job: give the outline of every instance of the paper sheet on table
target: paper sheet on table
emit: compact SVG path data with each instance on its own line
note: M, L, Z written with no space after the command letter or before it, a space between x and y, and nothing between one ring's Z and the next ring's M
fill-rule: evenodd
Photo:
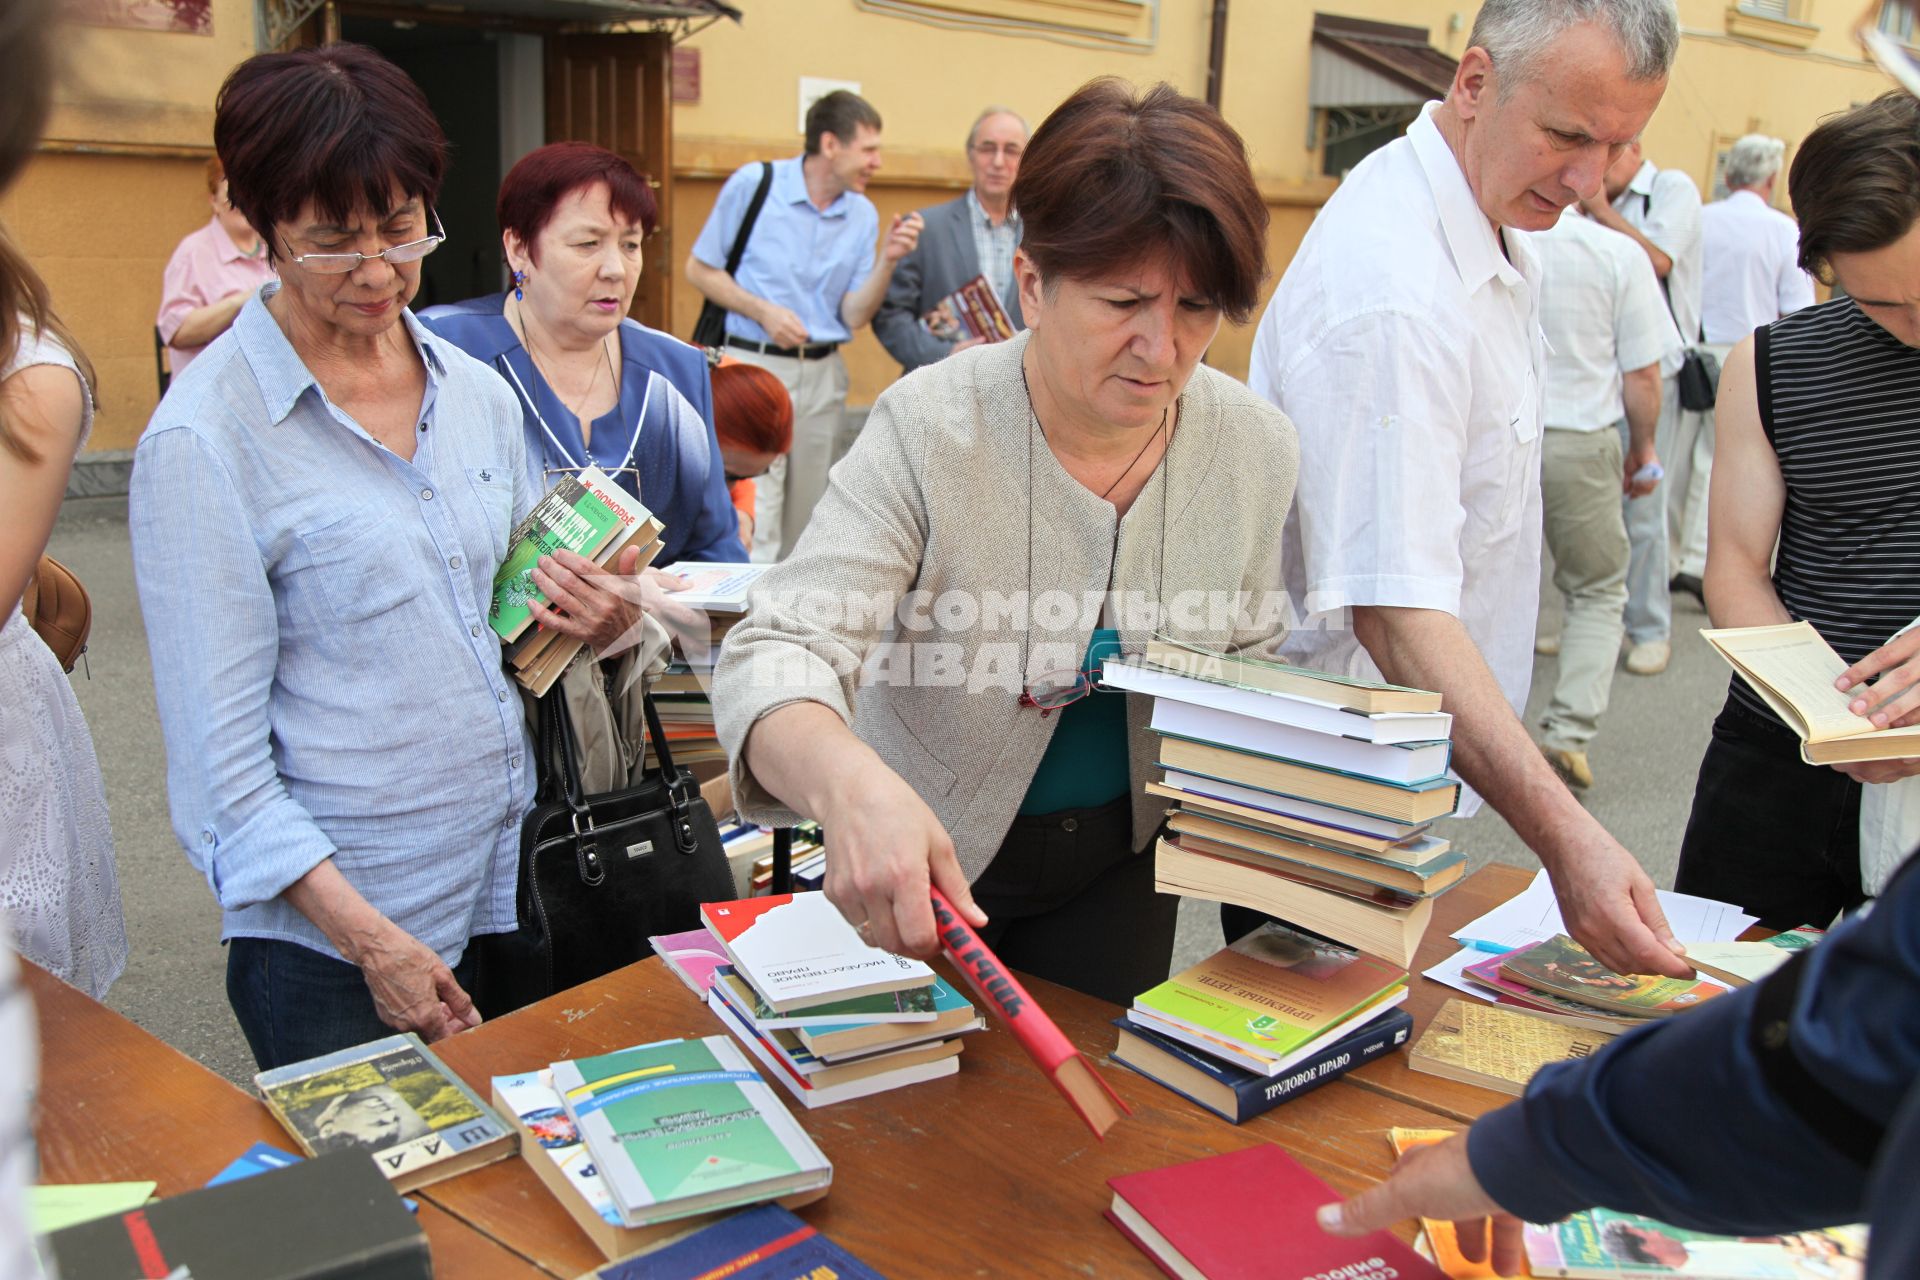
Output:
M1525 891L1450 935L1458 940L1473 939L1509 948L1532 945L1567 932L1547 874L1543 868ZM1659 902L1677 939L1684 943L1695 941L1732 941L1757 919L1733 905L1671 891L1657 890Z
M155 1181L92 1184L38 1185L29 1188L28 1214L34 1234L46 1234L65 1227L138 1208L150 1199L158 1187Z
M1488 958L1488 953L1469 948L1464 948L1425 971L1423 976L1437 981L1449 987L1480 999L1491 1001L1494 997L1486 988L1475 985L1463 973L1467 966Z

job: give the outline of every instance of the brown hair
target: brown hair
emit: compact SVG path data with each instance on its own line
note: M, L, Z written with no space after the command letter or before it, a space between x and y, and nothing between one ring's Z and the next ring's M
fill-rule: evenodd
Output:
M269 257L277 257L275 224L294 220L310 200L324 217L344 222L362 206L379 218L391 211L393 187L431 207L438 197L447 162L448 143L422 91L401 69L368 47L346 43L255 56L237 65L216 97L214 143L227 174L229 198L268 246Z
M0 189L10 184L24 165L43 127L56 68L50 38L54 6L46 0L13 0L0 7L0 65L9 68L10 90L0 97ZM59 340L73 356L91 393L95 385L92 366L72 334L53 312L44 282L0 224L0 370L12 364L24 334L36 332ZM40 460L0 414L0 449L30 463Z
M867 100L849 90L835 90L817 99L809 108L805 117L805 154L819 155L822 136L829 132L844 143L853 143L860 127L865 126L877 132L883 129L881 116Z
M1827 118L1803 141L1789 173L1789 192L1800 226L1799 266L1830 283L1829 262L1833 254L1868 252L1886 247L1906 234L1920 217L1920 101L1896 89L1861 107Z
M1116 77L1090 81L1050 114L1028 143L1011 198L1022 223L1022 247L1044 276L1086 279L1164 253L1197 291L1238 324L1251 317L1267 272L1266 239L1269 215L1253 177L1243 141L1215 109L1162 83L1140 94Z

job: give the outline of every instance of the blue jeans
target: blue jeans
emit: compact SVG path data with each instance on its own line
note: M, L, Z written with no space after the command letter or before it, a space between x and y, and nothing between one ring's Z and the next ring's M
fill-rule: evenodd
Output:
M379 1016L360 968L290 941L237 936L228 942L227 990L231 1007L261 1071L268 1070L396 1034ZM471 990L475 964L471 948L452 972L463 989Z

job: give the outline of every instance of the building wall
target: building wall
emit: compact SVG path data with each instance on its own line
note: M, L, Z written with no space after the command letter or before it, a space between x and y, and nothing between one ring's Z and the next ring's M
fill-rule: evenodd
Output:
M989 103L1009 105L1037 122L1058 101L1095 74L1116 74L1142 84L1165 79L1188 93L1204 93L1211 4L1206 0L1160 0L1158 40L1150 50L1082 48L1028 36L954 30L864 10L853 0L744 0L745 22L715 24L688 42L701 53L701 100L675 108L675 196L665 232L649 249L672 260L675 278L726 174L753 159L797 153L799 76L857 80L886 118L887 164L871 192L884 217L954 197L967 182L960 141L976 110ZM175 242L206 218L198 161L209 152L212 99L226 72L255 48L252 0L215 0L212 37L74 27L64 42L73 68L58 98L45 151L0 207L102 371L104 403L91 448L124 450L135 441L155 401L150 329L162 267ZM1716 147L1755 128L1797 141L1824 115L1877 95L1888 82L1860 58L1849 29L1862 0L1803 0L1802 13L1819 28L1809 49L1793 49L1728 35L1728 0L1679 0L1686 37L1670 88L1645 137L1650 157L1708 184ZM1432 45L1458 56L1478 7L1469 0L1238 0L1231 9L1223 109L1245 138L1274 219L1268 247L1277 279L1332 185L1317 176L1320 158L1308 146L1307 74L1313 9L1428 28ZM896 367L866 331L849 348L853 403L868 403L895 377ZM1227 328L1208 357L1217 368L1244 376L1252 331ZM699 299L683 282L674 289L673 329L689 333ZM1030 9L1036 0L963 0L977 8Z

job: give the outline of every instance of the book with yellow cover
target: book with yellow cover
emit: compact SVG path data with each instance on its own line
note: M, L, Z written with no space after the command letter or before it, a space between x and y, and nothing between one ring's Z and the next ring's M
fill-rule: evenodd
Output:
M1502 1273L1494 1270L1490 1260L1475 1263L1467 1260L1461 1250L1456 1225L1451 1221L1422 1218L1421 1222L1435 1263L1451 1280L1492 1280L1505 1274L1509 1280L1531 1280L1532 1273L1523 1263L1518 1273ZM1388 1133L1396 1156L1403 1156L1414 1149L1435 1145L1454 1136L1459 1131L1447 1129L1416 1129L1393 1127Z
M1801 757L1808 763L1826 765L1920 756L1920 725L1880 729L1848 708L1858 691L1842 693L1833 684L1848 666L1808 621L1789 624L1701 630L1701 635L1802 739Z
M1449 998L1410 1051L1408 1065L1415 1070L1520 1097L1535 1073L1545 1064L1589 1056L1613 1038L1610 1034L1545 1020L1502 1006Z

